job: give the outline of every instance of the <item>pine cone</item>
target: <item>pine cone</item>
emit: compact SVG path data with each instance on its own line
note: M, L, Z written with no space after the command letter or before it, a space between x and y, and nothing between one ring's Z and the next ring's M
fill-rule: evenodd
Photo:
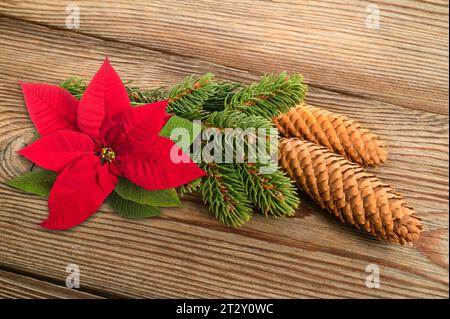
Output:
M378 136L372 133L367 129L362 127L357 121L349 119L345 116L314 107L303 104L274 119L274 121L281 135L285 137L296 137L308 140L326 147L332 151L346 158L363 166L376 166L385 162L387 158L386 146L379 140Z
M415 214L415 210L410 206L406 202L400 195L374 175L367 172L362 167L347 160L316 144L296 138L281 138L279 149L279 163L287 172L292 179L296 181L298 187L306 193L321 206L339 218L342 222L346 222L387 241L399 243L403 245L411 243L419 238L422 227L420 218Z

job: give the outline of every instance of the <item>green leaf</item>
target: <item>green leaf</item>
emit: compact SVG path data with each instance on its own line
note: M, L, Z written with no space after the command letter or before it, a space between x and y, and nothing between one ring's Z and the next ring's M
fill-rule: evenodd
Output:
M6 182L10 186L21 190L30 193L36 194L42 196L48 196L56 177L56 173L46 170L39 170L30 172L23 175L15 178Z
M166 124L160 132L160 136L171 138L183 151L186 151L193 141L198 135L201 131L199 126L194 129L194 124L192 121L173 115Z
M161 190L149 191L123 178L120 178L118 183L115 188L115 191L122 197L128 200L141 204L146 205L166 207L180 207L180 200L175 189L167 189Z
M159 208L154 206L144 205L128 200L120 196L117 192L113 191L108 197L106 201L110 205L112 209L118 213L121 217L130 219L134 219L152 217L160 216L160 212Z

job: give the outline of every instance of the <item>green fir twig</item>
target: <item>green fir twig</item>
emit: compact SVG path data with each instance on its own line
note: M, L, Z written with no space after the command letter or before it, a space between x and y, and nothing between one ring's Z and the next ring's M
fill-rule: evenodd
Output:
M229 164L202 163L201 167L208 175L204 179L201 191L204 203L208 205L210 210L217 219L222 223L228 226L232 226L236 227L242 225L250 220L252 216L252 207L251 203L246 195L242 178L235 169L235 165Z
M294 106L304 100L307 88L303 83L303 78L301 74L296 74L289 76L284 72L278 75L266 75L258 82L243 88L234 94L226 103L228 109L235 109L251 115L258 115L266 118L270 120L274 117L286 112Z

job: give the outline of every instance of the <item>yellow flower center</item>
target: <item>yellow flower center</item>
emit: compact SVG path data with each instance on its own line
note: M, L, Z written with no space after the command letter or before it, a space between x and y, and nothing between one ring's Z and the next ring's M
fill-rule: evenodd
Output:
M108 147L103 147L100 154L102 160L107 162L110 163L115 159L116 155L112 148Z

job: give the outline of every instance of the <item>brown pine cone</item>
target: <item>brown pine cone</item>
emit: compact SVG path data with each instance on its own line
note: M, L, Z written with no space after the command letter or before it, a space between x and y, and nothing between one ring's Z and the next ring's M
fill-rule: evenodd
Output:
M372 133L367 129L362 127L357 121L351 120L345 116L327 111L320 108L303 104L274 119L274 121L282 137L296 137L308 140L326 147L332 151L346 158L363 166L376 166L385 162L387 158L387 153L386 146L379 140L378 136Z
M358 165L351 162L319 145L296 138L281 138L279 148L279 163L287 172L292 179L296 181L297 186L306 193L321 206L339 218L342 222L346 222L387 241L399 243L403 245L411 243L419 238L422 229L421 220L416 214L414 209L396 192L374 175L369 173Z

